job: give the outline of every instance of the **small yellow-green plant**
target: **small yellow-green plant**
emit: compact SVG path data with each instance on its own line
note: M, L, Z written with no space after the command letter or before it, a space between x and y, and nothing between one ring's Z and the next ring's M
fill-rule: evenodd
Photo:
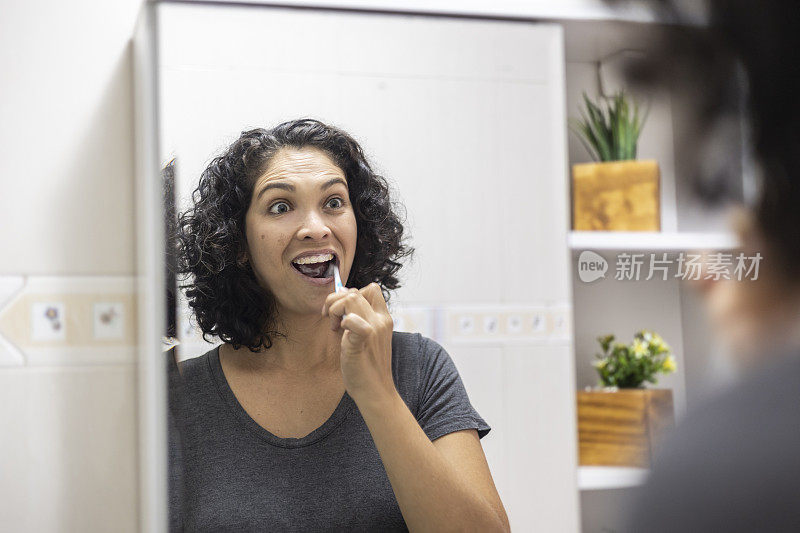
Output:
M638 104L627 96L622 90L611 97L600 97L598 103L592 102L584 91L583 98L586 109L580 109L581 120L571 119L570 124L572 130L576 133L595 161L608 161L631 160L636 159L638 139L647 117L640 117Z
M641 330L635 334L633 341L628 345L614 342L616 336L608 335L597 337L602 349L602 353L595 356L599 359L593 363L600 376L600 385L608 387L631 388L641 387L644 382L657 383L656 374L661 373L668 374L676 371L676 364L670 348L657 333L647 330Z

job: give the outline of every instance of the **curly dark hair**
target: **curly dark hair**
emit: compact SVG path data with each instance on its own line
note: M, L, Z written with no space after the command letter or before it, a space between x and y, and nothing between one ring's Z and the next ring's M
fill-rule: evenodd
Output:
M297 148L312 147L324 151L345 174L357 224L357 241L354 261L345 285L359 288L374 282L378 283L386 301L391 297L388 291L399 287L399 280L395 275L402 265L400 259L413 254L414 249L403 242L403 224L395 209L403 206L391 200L387 180L373 171L361 147L347 132L313 119L307 118L285 122L269 130L260 128L246 131L219 156L213 159L201 175L199 183L192 195L193 206L180 215L177 227L178 270L185 293L205 339L215 336L237 348L244 346L255 352L272 346L273 336L286 336L275 329L277 322L276 300L270 290L260 287L248 262L238 260L246 253L245 220L256 180L265 172L273 156L284 147Z

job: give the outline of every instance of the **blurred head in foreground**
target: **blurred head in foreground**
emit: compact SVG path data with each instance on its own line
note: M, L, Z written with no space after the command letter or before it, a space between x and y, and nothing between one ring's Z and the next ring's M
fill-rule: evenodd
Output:
M731 214L732 224L746 256L763 255L757 280L703 280L697 284L703 294L715 330L730 352L746 362L754 362L764 355L800 345L800 163L800 44L800 9L795 1L712 0L708 2L678 0L608 1L612 4L647 4L673 26L658 36L646 59L631 66L627 75L634 84L670 88L681 101L691 102L698 137L708 139L723 136L745 119L745 142L752 153L755 191L747 205ZM681 152L692 153L695 191L707 201L719 200L740 176L708 170L709 154L700 147Z
M638 80L673 87L677 97L693 102L694 120L699 138L711 138L737 126L739 112L746 120L745 151L752 150L754 186L744 197L746 205L732 218L744 255L762 254L758 280L704 280L699 283L719 339L742 361L758 364L741 380L704 402L691 406L674 432L663 441L625 532L800 531L800 459L796 451L800 438L800 235L800 143L797 125L800 113L798 62L800 55L800 11L796 2L785 0L713 0L707 3L693 0L653 0L647 3L662 11L661 15L682 24L665 33L654 54L633 73ZM699 172L693 181L708 199L740 178L734 173L709 173L705 151L697 150L692 166ZM730 159L739 158L739 150L721 152Z

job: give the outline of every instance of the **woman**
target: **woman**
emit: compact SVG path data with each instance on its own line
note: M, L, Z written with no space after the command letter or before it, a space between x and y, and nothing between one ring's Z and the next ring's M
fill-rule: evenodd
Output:
M671 532L745 531L800 532L800 321L800 138L797 133L800 120L800 77L797 73L800 56L800 11L796 2L787 0L685 2L674 0L649 1L671 21L685 23L662 40L650 60L637 67L636 78L689 94L697 104L695 126L702 137L732 114L737 120L742 104L751 129L752 149L758 172L758 193L752 205L738 213L734 225L746 257L763 256L757 279L703 279L698 285L719 338L746 371L742 379L693 408L664 444L626 531ZM717 183L706 191L731 189L739 177L718 173ZM701 26L692 23L699 11L705 11L709 24ZM708 184L709 176L700 176Z
M217 336L224 344L182 364L184 389L179 424L183 468L172 476L183 488L181 505L173 498L174 512L189 530L316 531L470 530L508 530L508 522L479 441L490 429L470 404L460 378L447 352L436 342L417 334L394 332L384 293L398 287L399 259L413 252L401 243L403 227L393 210L385 180L372 171L360 147L347 133L314 120L304 119L246 132L206 169L193 196L194 206L179 220L181 273L192 277L185 291L203 334ZM334 293L333 264L338 266L346 291Z

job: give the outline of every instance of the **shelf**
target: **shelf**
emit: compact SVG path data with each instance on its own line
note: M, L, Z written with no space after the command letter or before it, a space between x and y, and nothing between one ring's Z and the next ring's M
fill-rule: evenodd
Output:
M521 2L513 0L490 0L455 3L450 0L283 0L277 4L282 6L297 6L307 8L318 8L349 9L385 12L390 11L402 13L423 14L449 14L485 17L499 17L546 20L586 20L590 21L603 20L649 23L658 21L656 14L647 7L635 5L611 7L601 0L573 0L557 2ZM262 0L201 0L201 2L241 4L270 4Z
M571 250L631 250L664 251L719 250L731 250L737 248L737 240L733 234L722 232L709 233L695 232L622 232L587 231L571 231L568 235L568 245Z
M630 488L642 485L646 480L649 470L641 468L629 467L597 466L580 466L578 469L578 486L579 490L596 490Z

